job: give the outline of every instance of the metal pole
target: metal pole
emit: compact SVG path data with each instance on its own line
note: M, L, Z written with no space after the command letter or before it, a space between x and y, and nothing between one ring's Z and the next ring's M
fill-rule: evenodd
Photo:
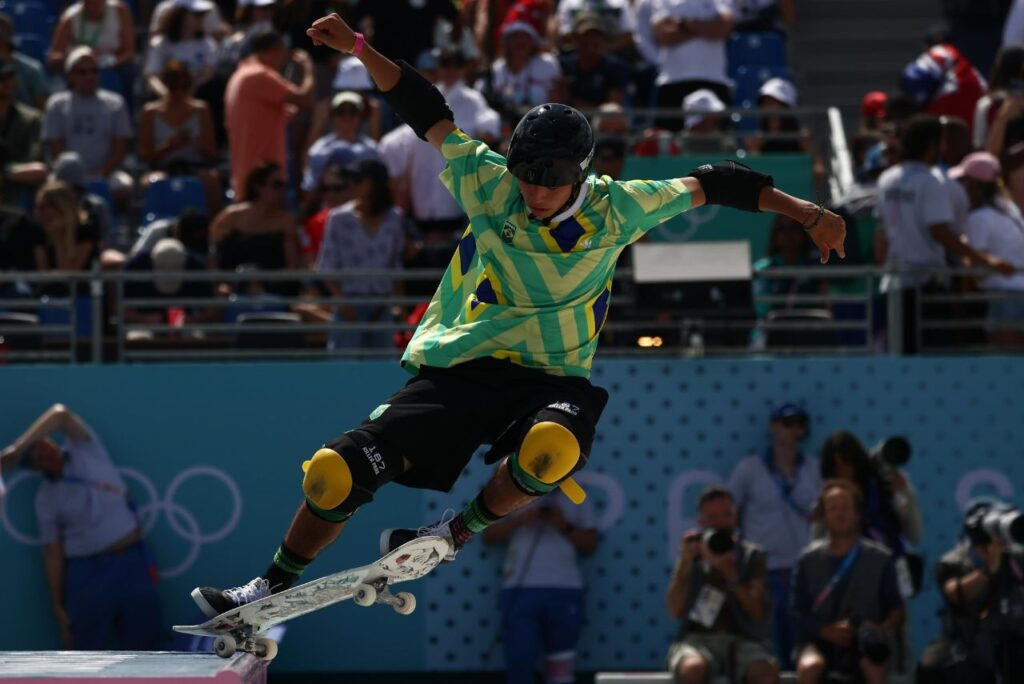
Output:
M92 312L92 364L98 364L102 362L103 328L103 282L98 263L93 268L90 279L90 288Z
M887 337L888 355L893 356L898 356L902 354L902 325L903 321L902 302L902 291L894 287L890 278L890 287L886 294L887 302Z

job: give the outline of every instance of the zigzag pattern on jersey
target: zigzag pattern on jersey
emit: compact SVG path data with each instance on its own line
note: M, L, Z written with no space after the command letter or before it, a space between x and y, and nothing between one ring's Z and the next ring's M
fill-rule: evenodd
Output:
M470 225L461 238L438 289L402 359L408 365L448 366L474 358L494 356L557 374L588 376L598 336L607 316L614 267L620 251L654 225L690 207L690 197L681 180L614 182L607 178L587 180L581 207L570 217L547 226L530 219L514 178L507 170L504 158L457 130L447 138L441 151L449 162L440 177L466 212Z

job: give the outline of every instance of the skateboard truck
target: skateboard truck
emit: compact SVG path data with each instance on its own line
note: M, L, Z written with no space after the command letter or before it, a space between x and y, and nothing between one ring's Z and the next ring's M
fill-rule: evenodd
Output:
M396 612L402 615L409 615L415 610L416 604L415 596L409 592L401 592L392 595L387 586L387 578L381 577L369 583L359 585L354 591L353 600L358 606L367 607L377 603L381 603L392 606Z
M229 658L237 651L250 653L262 660L269 661L276 657L278 650L278 645L276 641L265 637L254 637L251 628L246 628L235 634L223 634L216 637L214 641L214 651L220 658Z

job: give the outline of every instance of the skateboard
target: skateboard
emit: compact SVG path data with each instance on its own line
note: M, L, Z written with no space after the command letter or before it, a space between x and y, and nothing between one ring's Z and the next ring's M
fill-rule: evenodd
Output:
M277 624L349 599L364 607L379 603L391 605L398 614L407 615L414 611L416 604L415 597L409 592L390 593L389 585L420 578L430 572L442 561L448 550L448 542L441 537L427 536L410 541L371 564L335 573L238 607L196 625L177 625L172 628L179 633L215 637L214 652L222 658L228 658L237 651L250 653L264 660L271 660L277 655L277 643L261 635Z

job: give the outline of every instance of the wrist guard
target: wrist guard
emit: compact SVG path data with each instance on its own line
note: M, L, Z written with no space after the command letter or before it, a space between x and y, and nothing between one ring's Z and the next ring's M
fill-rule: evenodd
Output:
M390 90L381 93L382 97L415 132L419 138L426 140L426 133L436 123L445 119L454 121L453 114L442 94L415 69L403 60L399 60L395 63L401 68L401 75L397 84Z
M739 162L728 160L712 164L705 164L691 171L689 175L699 181L704 192L706 204L725 206L751 212L759 212L759 198L761 190L766 187L774 187L773 178L753 170Z

